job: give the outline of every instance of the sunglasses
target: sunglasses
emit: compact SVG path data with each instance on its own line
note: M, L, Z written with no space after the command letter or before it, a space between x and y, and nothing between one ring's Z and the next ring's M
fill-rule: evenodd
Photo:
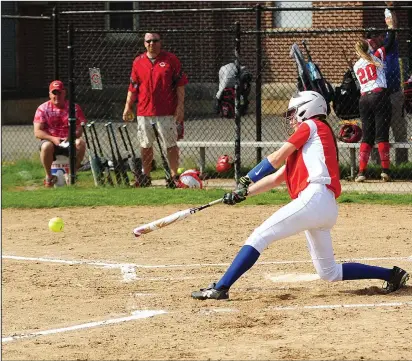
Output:
M57 90L53 90L50 92L54 95L57 95L62 93L62 91Z
M152 43L156 43L160 41L160 39L148 39L150 40L145 40L145 42L149 44Z

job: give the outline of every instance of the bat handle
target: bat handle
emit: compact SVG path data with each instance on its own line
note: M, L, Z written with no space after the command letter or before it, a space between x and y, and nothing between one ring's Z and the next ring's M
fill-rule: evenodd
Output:
M90 149L90 146L86 130L85 124L83 121L81 124L81 128L82 127L86 142L87 148Z

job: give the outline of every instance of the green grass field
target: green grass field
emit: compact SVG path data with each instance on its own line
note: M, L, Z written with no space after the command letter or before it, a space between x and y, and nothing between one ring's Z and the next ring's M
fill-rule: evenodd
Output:
M196 190L192 189L178 189L172 190L161 187L139 188L116 187L112 188L104 187L98 188L94 186L91 171L79 172L78 177L78 184L72 187L45 189L43 185L44 173L39 160L20 160L16 162L2 162L2 208L40 208L113 205L115 206L154 205L181 204L198 205L204 204L223 196L225 190L221 189ZM390 204L412 204L412 194L343 193L339 199L340 203L367 203ZM286 204L290 199L286 191L274 190L265 194L250 198L241 205L257 205ZM153 173L153 179L161 179L163 175L163 170L158 170Z

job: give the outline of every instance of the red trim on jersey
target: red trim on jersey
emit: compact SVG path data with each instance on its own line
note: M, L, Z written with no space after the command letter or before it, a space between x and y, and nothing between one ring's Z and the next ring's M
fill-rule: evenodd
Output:
M332 134L327 124L317 119L309 119L301 124L297 130L287 141L295 146L298 149L290 155L286 161L285 177L289 193L292 199L297 198L300 192L304 190L310 182L324 184L335 193L335 198L339 198L341 191L339 165L335 155L337 151Z
M383 61L386 59L386 51L385 47L381 47L379 48L374 52L374 56L376 56L377 57Z
M182 86L188 83L186 75L182 73L181 64L178 58L173 54L168 52L162 51L157 56L154 63L150 61L146 53L139 56L134 60L130 79L129 92L137 92L137 116L163 116L174 115L176 109L177 103L176 87Z

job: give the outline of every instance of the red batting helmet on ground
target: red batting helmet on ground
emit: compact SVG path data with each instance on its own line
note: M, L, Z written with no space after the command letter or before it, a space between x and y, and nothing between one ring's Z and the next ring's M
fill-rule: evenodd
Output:
M360 141L362 137L362 130L358 125L354 124L344 124L341 128L339 132L338 139L346 143L356 143Z
M222 173L227 171L231 169L232 166L230 158L228 155L223 155L218 158L216 166L216 170L218 173Z

